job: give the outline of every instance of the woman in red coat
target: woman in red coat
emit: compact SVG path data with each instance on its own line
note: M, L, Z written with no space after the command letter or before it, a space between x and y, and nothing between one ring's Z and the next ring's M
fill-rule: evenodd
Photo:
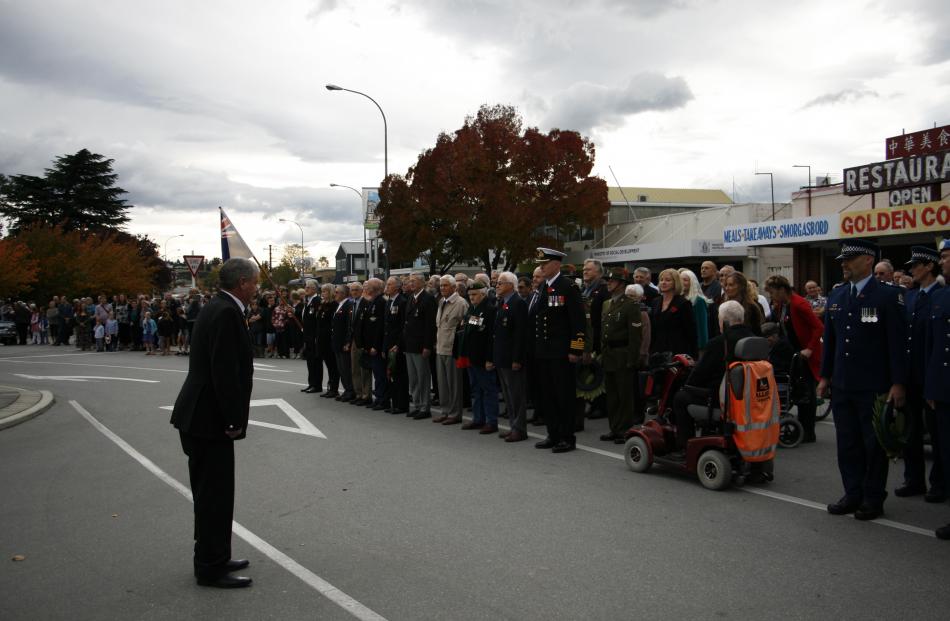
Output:
M770 296L777 313L776 318L783 332L795 351L807 360L807 371L803 374L805 399L798 403L798 418L804 429L804 442L815 442L815 413L816 409L815 388L819 373L822 350L823 323L816 316L807 300L793 291L787 278L780 275L773 275L766 280L765 287Z

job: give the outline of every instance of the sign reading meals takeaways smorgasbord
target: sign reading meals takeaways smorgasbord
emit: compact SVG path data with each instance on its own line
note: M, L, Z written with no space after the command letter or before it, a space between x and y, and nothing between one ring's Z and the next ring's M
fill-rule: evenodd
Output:
M797 218L750 223L728 226L723 228L723 242L725 247L737 247L787 244L834 239L839 238L839 222L837 217L820 216Z

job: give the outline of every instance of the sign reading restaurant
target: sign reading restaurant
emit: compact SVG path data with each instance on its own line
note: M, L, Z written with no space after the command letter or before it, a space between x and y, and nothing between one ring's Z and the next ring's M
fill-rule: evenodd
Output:
M950 151L941 153L908 157L880 162L844 169L844 194L852 196L894 190L907 187L946 182L950 181Z
M725 247L740 247L816 241L838 238L838 219L825 216L813 216L781 220L760 222L736 225L725 227L723 231L723 241Z

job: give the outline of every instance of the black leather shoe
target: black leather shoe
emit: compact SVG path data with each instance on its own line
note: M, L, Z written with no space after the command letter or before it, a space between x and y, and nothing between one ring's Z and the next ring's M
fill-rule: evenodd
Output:
M197 584L202 586L226 589L231 588L243 588L251 586L253 580L249 577L239 576L233 576L225 574L215 577L198 577Z
M950 540L950 524L940 527L935 530L935 536L939 539L946 540Z
M301 392L308 393L316 393L320 392L321 388L311 387L307 387L306 389L302 389Z
M386 405L383 403L376 403L372 405L372 410L375 411L382 411L387 409Z
M388 412L392 415L395 415L406 414L407 410L397 408L393 408Z
M418 410L412 410L407 413L406 412L406 417L412 418L419 414L421 412Z
M413 420L420 420L427 419L431 418L431 413L429 412L420 412L413 416Z
M846 497L842 497L840 500L827 506L828 513L834 515L844 515L854 513L861 505L861 503L854 501Z
M863 504L855 511L854 515L855 519L863 521L868 521L876 519L883 515L883 509L882 505L877 505Z
M605 442L609 442L615 440L617 436L615 434L611 433L607 433L600 436L600 440Z
M311 387L309 386L306 387L300 390L300 392L309 392Z
M576 448L574 444L562 441L554 445L552 449L552 453L564 453L572 451Z
M910 497L925 494L926 490L921 486L911 485L906 484L894 490L894 494L899 497Z
M249 560L243 559L238 559L236 560L232 559L226 563L224 568L226 572L232 572L240 570L245 568L249 566Z
M535 448L540 449L552 449L557 444L549 438L545 438L545 439L535 444Z
M930 503L941 503L947 501L947 496L944 492L931 489L924 496L925 502Z

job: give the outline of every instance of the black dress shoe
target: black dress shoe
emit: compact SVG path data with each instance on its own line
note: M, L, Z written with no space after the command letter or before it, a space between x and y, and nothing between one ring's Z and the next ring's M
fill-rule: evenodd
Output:
M549 438L545 438L545 439L535 444L535 448L540 449L550 449L554 448L556 444L553 440Z
M355 406L365 406L367 402L367 400L360 398L359 398L352 400L350 403Z
M899 497L910 497L925 494L926 490L923 486L906 484L894 490L894 494Z
M855 512L854 515L855 519L863 521L868 521L876 519L883 515L883 506L881 505L862 504Z
M240 570L248 567L250 563L249 560L243 559L232 559L225 564L224 569L227 572L231 572Z
M406 412L406 417L412 418L421 412L418 410L412 410L407 413Z
M394 408L389 411L390 415L395 415L406 414L407 412L408 411L404 409Z
M311 387L309 386L306 387L300 390L300 392L309 392Z
M842 497L840 500L827 506L828 513L834 515L844 515L853 513L861 506L861 502L854 501L846 497Z
M601 435L599 439L602 441L609 442L614 440L617 436L613 433L609 433Z
M924 495L925 502L930 503L941 503L946 501L947 497L946 493L938 490L936 491L932 489Z
M431 418L431 413L429 412L420 412L411 417L415 420L420 420L427 419Z
M552 453L564 453L572 451L576 448L574 444L565 441L561 441L554 445L552 449Z
M201 586L220 588L242 588L251 586L252 582L252 578L241 576L233 576L226 574L214 577L201 577L197 578L197 584Z
M381 403L376 403L372 405L372 410L375 411L379 411L386 410L387 408L385 404L380 402Z
M950 540L950 524L940 527L935 530L935 536L939 539L946 540Z

